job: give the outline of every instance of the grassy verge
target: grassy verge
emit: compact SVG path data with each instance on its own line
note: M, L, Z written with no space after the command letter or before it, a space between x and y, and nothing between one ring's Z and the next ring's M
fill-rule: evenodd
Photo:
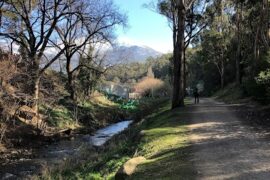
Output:
M132 157L141 155L147 158L147 161L139 166L134 176L130 177L132 179L178 179L193 179L194 175L191 162L188 160L190 155L190 150L185 119L181 119L181 112L178 110L171 111L168 101L163 100L150 105L148 103L148 116L141 122L133 125L132 128L117 136L106 145L102 150L94 151L87 151L85 155L88 158L86 162L75 167L66 166L66 169L62 169L55 172L46 177L45 179L114 179L114 175L122 164Z

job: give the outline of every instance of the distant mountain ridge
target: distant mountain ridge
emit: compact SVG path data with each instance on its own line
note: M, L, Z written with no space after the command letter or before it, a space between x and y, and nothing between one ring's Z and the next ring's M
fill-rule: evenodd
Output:
M140 46L134 45L129 46L121 45L123 46L118 46L113 48L109 50L108 51L106 56L109 61L113 63L121 63L140 62L145 62L147 58L151 57L155 58L162 55L162 53L155 50L149 47L144 46Z
M120 45L122 46L117 46L113 48L107 50L106 53L104 50L106 60L106 64L116 64L127 63L138 62L142 63L144 62L150 57L156 58L162 55L162 53L155 50L151 48L146 46L130 45ZM51 67L53 70L60 71L62 70L65 71L64 61L58 60L57 61L53 63ZM72 61L72 67L75 67L78 63L78 58L79 60L78 54L75 54ZM50 57L50 54L46 55Z

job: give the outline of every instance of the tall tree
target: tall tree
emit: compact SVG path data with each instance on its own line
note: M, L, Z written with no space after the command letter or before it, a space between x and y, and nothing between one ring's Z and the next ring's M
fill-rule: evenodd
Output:
M201 44L202 46L202 51L204 52L204 56L208 59L208 61L214 64L215 64L220 76L220 87L224 89L225 83L225 69L226 63L228 60L227 54L228 52L228 47L232 37L231 33L232 34L229 22L230 18L229 14L225 13L225 9L227 8L228 4L223 0L218 0L213 4L213 8L215 8L215 16L214 16L212 21L202 35L203 40Z
M157 11L161 14L167 17L170 26L173 32L173 81L172 104L172 109L178 107L184 106L184 96L183 87L180 87L183 85L182 80L183 80L182 75L182 69L184 61L185 41L185 20L187 11L191 6L194 2L195 0L188 1L182 0L184 1L176 0L159 0L157 4Z
M169 23L173 33L173 81L172 104L172 108L184 106L185 86L185 52L186 48L191 41L201 30L204 26L198 26L202 23L198 23L201 15L196 15L195 10L195 4L197 4L196 9L202 9L202 13L207 9L208 1L184 0L159 0L157 4L158 12L168 18ZM186 36L185 34L185 30L187 30Z
M237 44L236 59L235 57L236 63L236 82L239 86L240 85L242 81L241 80L241 73L240 64L242 60L242 40L241 42L242 34L242 20L243 12L242 14L243 8L243 2L237 2L236 7L236 18L237 36Z

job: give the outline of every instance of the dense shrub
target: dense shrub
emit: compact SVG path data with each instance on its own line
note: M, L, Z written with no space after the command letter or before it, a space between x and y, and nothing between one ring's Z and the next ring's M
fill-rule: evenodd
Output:
M265 103L269 102L270 98L270 97L268 93L267 89L269 89L265 84L259 83L255 80L257 79L245 79L243 83L243 89L246 96L250 96L254 98L254 99L263 103Z

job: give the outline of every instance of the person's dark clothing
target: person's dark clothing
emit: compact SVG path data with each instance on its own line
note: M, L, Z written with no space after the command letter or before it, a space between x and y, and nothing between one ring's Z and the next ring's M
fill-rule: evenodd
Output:
M195 104L199 103L199 93L197 88L196 87L193 93L195 100Z

